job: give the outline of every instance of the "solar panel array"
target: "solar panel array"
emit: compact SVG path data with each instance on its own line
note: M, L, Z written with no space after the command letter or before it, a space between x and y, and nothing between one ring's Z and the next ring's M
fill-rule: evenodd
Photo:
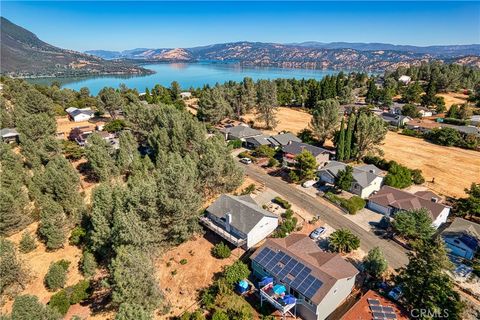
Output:
M268 248L263 248L262 250L253 260L260 265L279 280L288 285L306 297L311 299L323 284L320 280L311 275L311 269L299 261L285 253L280 251L276 252Z
M393 308L388 306L383 306L381 305L379 300L375 299L367 299L368 303L373 315L373 319L376 320L392 320L397 319L397 317Z

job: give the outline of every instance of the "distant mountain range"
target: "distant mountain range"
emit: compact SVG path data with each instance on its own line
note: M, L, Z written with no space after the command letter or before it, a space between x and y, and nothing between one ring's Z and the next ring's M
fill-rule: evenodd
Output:
M13 23L7 19L0 17L0 27L1 31L0 38L0 57L1 73L7 75L29 77L52 76L68 76L120 74L147 74L152 73L152 71L128 62L107 60L91 55L70 50L62 49L51 45L42 41L33 33Z
M226 43L190 48L165 48L153 49L141 48L123 51L90 50L85 52L105 59L128 60L150 62L189 62L200 61L223 62L236 62L246 66L267 66L291 68L337 69L353 69L369 71L391 69L404 65L418 64L434 60L466 64L480 67L480 44L443 46L418 47L414 46L402 46L378 43L329 43L309 42L289 44L250 42L243 42Z

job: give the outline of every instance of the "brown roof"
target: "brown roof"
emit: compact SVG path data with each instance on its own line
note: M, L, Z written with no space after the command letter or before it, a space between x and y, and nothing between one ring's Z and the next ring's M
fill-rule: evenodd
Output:
M267 247L275 252L282 251L301 262L312 270L311 275L321 281L322 285L318 291L314 294L311 300L314 304L319 304L339 279L354 277L358 274L358 270L350 263L344 260L339 254L326 252L320 249L316 243L307 236L302 234L292 234L285 238L269 238L262 247L259 248L251 257L252 261L256 257L263 248Z
M370 201L384 207L388 207L389 206L401 210L414 210L424 208L428 210L431 214L434 221L446 207L446 206L437 202L433 202L431 198L427 199L423 197L416 194L412 194L398 189L387 186L383 186L382 189L375 194L369 197L369 201Z
M383 297L374 291L369 290L352 308L348 310L346 314L340 320L372 320L373 316L372 312L369 306L368 299L374 299L379 300L381 306L393 308L398 320L409 320L407 313L402 309L395 303Z
M427 190L423 191L419 191L415 192L415 196L416 195L421 198L428 200L430 200L431 201L433 197L434 198L438 199L438 201L440 201L442 200L438 195L431 191Z

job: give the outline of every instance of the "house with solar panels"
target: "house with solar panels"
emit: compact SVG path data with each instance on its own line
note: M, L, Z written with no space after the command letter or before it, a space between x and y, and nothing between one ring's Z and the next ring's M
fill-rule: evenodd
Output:
M249 249L264 239L274 231L278 225L278 217L260 207L250 195L238 196L223 194L213 203L208 207L204 216L200 218L200 222L206 227L235 246Z
M318 245L307 236L300 234L293 234L285 238L269 238L251 257L253 274L257 281L262 303L270 303L285 316L289 314L300 317L306 320L322 320L327 318L350 294L354 286L358 270L350 263L346 261L338 254L323 251Z
M405 310L394 302L382 296L374 291L370 290L358 300L353 307L348 310L341 318L341 320L409 320L408 314Z

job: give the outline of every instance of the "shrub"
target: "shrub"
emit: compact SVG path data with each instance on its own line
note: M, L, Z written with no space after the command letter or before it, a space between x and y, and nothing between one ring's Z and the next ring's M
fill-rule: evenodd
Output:
M12 307L11 319L16 320L30 320L34 319L51 320L57 320L63 317L54 309L49 306L45 306L43 303L39 302L38 297L30 295L22 295L16 297Z
M211 252L213 256L219 259L222 259L229 258L231 254L231 250L230 249L227 245L222 242L220 242L213 247Z
M150 314L139 305L128 303L122 303L120 306L115 318L115 320L151 320L152 318L151 314Z
M269 159L267 166L270 167L278 167L280 163L279 162L278 160L272 157L272 158Z
M232 147L233 149L237 149L242 147L242 141L240 139L236 139L234 140L230 140L227 144L227 145Z
M415 130L409 129L403 129L401 133L401 134L414 137L422 137L423 135L422 133Z
M251 154L247 151L242 151L244 152L240 152L238 155L239 158L251 158Z
M70 304L76 304L81 302L89 297L90 282L87 280L82 280L73 286L69 287L64 290L66 291L69 298Z
M68 268L70 262L65 260L61 260L51 264L47 273L44 279L45 286L50 290L54 291L64 287L66 280Z
M225 267L224 272L224 277L226 281L229 285L232 285L243 279L248 278L249 274L250 276L250 271L247 265L241 261L237 260L234 264Z
M243 190L242 189L241 195L245 195L250 194L255 191L256 187L255 188L255 184L251 184L248 186Z
M84 251L81 258L80 263L81 271L84 276L89 277L93 276L95 273L97 266L96 260L94 256L91 252L87 251Z
M28 232L24 232L22 235L22 237L19 244L20 246L20 251L23 253L27 253L33 251L37 246L35 240L35 238Z
M468 124L468 121L460 119L450 118L444 118L443 121L443 123L457 125L463 126Z
M289 209L291 208L291 204L286 200L282 199L282 198L277 196L277 197L274 198L274 202L278 204L285 209Z
M266 157L271 158L276 154L275 149L272 148L272 147L265 145L261 145L255 149L254 154L257 157Z
M120 119L116 119L109 122L104 125L104 130L112 133L120 131L126 127L125 121Z
M339 229L332 233L329 238L329 243L330 247L333 251L343 253L347 253L357 249L360 247L360 239L356 236L348 229Z
M69 239L70 244L73 245L78 245L84 242L84 241L86 234L86 230L83 228L79 226L77 226L72 230L71 235Z
M216 310L212 316L212 320L228 320L230 319L228 315L225 311L221 310Z
M425 178L424 178L421 170L419 169L413 169L415 170L411 170L412 179L415 185L416 184L422 184L425 182Z
M364 208L366 204L365 200L358 196L353 196L349 199L345 199L335 195L330 192L328 192L323 196L332 202L342 207L347 210L349 214L355 214L360 210Z
M67 159L72 160L78 160L82 158L85 154L84 149L75 142L74 141L70 141L64 140L61 144L63 154L64 154Z
M292 218L294 213L292 209L287 209L284 214L281 215L286 219L290 219Z
M49 306L53 309L57 311L61 314L64 315L67 313L70 306L70 301L68 296L65 290L62 290L57 293L54 294L51 298L49 302Z
M179 263L182 265L188 264L186 263L188 262L187 259L181 259Z

